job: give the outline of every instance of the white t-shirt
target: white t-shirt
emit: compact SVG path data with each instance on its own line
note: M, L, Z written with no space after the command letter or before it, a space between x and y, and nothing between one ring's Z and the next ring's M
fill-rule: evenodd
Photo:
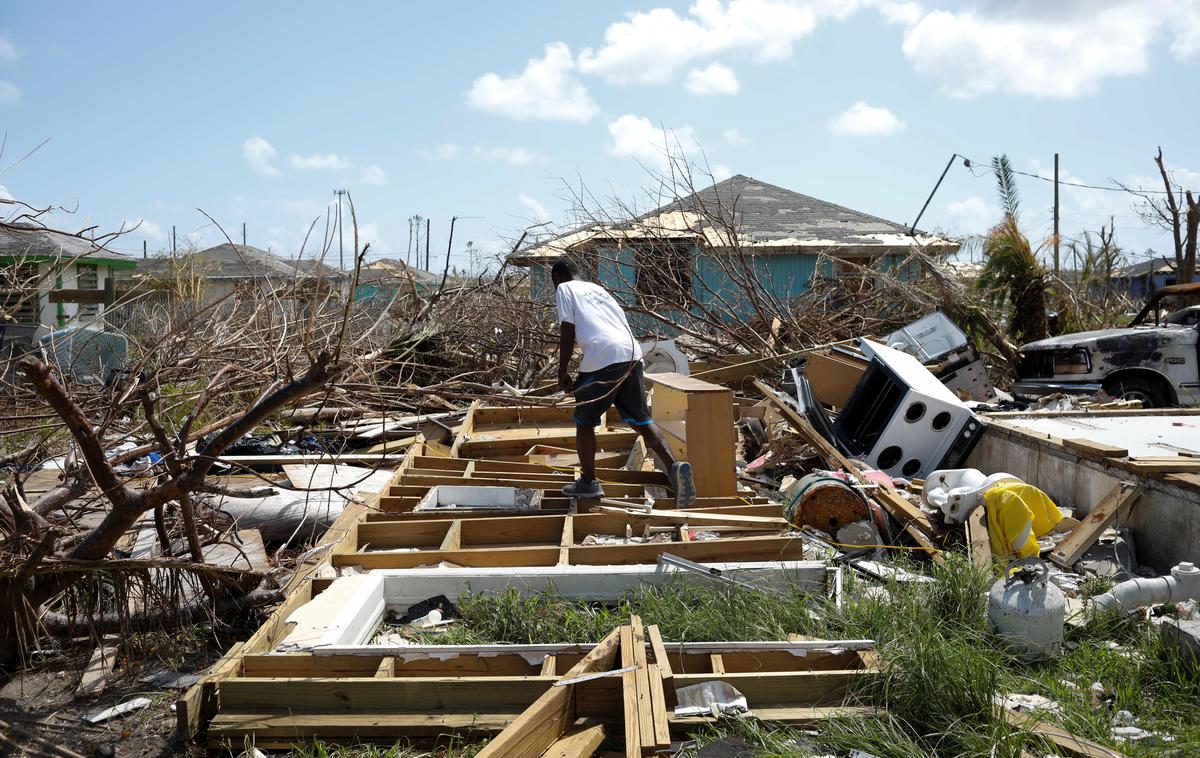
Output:
M556 299L559 323L565 322L574 324L576 341L584 352L579 371L593 372L613 364L630 362L641 359L642 352L628 325L624 311L610 293L598 284L573 279L556 287Z

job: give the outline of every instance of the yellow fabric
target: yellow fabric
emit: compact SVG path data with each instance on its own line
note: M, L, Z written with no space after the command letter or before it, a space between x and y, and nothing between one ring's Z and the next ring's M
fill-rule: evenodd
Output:
M1022 557L1036 556L1040 553L1036 539L1050 532L1064 518L1053 501L1045 493L1033 486L1020 481L1005 481L992 486L982 495L987 511L988 527L992 553L999 557L1011 556Z

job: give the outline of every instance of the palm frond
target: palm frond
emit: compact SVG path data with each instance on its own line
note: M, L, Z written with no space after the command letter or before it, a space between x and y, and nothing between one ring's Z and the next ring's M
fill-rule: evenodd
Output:
M997 189L1000 203L1006 217L1016 221L1019 216L1019 196L1017 190L1014 173L1006 154L992 157L992 169L997 181Z

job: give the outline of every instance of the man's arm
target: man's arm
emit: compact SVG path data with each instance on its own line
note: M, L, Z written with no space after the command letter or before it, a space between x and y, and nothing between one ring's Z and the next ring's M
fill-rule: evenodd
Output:
M560 323L558 383L560 389L565 392L570 392L572 388L568 369L575 345L575 327L573 323L565 321Z

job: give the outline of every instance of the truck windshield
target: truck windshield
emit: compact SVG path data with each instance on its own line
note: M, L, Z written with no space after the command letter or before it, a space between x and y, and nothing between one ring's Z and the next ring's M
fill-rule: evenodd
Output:
M1187 326L1194 326L1200 322L1200 305L1179 310L1169 315L1163 322L1169 324Z

